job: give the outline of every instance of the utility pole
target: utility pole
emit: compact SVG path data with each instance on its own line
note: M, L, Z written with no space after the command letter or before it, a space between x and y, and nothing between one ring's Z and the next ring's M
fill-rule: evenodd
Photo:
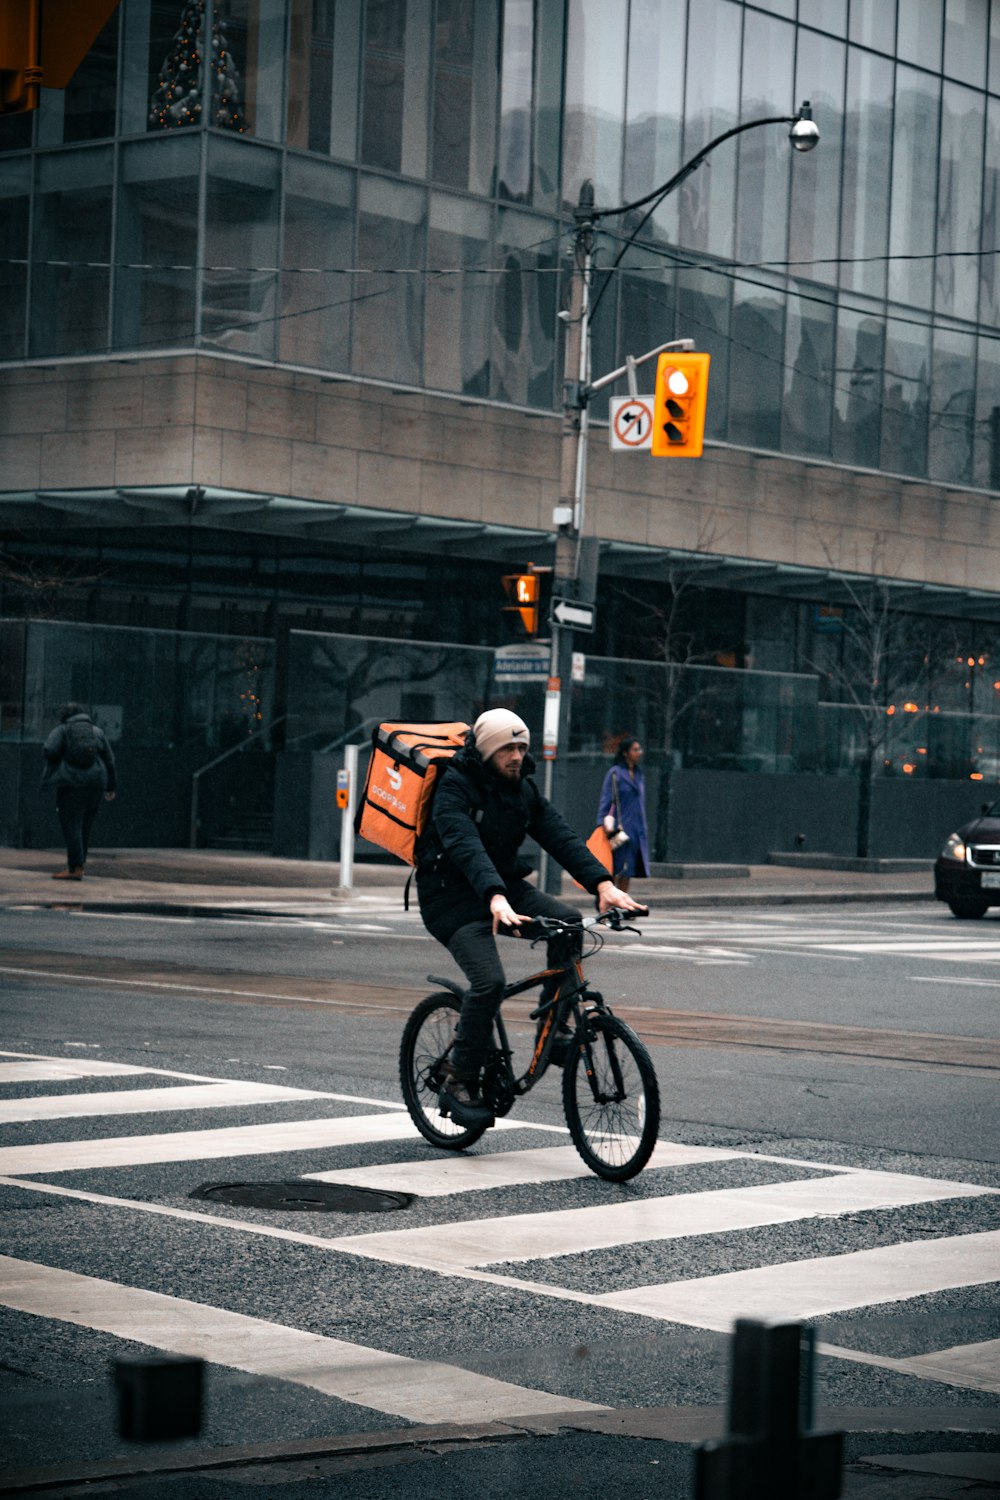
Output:
M589 178L582 185L574 216L577 226L574 244L574 261L569 308L560 315L566 326L564 369L559 501L553 515L556 534L552 597L577 597L586 477L590 346L589 325L593 238L594 185ZM543 740L545 795L561 807L565 805L571 688L572 628L551 620L551 652ZM561 869L544 855L540 883L550 894L558 894L561 887Z

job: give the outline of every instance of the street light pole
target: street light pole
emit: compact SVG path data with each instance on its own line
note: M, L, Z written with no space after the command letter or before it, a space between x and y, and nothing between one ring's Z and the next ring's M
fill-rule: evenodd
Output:
M590 324L611 278L610 274L591 306L594 230L600 219L618 216L648 205L647 211L626 239L610 269L613 273L657 206L686 180L721 143L748 130L774 124L790 124L789 138L795 151L808 152L820 141L809 101L804 101L796 115L765 117L740 124L715 137L660 187L636 201L612 209L596 210L592 180L583 181L575 211L574 267L568 309L558 314L566 326L559 502L552 515L556 531L553 596L577 597L580 552L584 520L590 394L622 372L590 384ZM550 669L543 734L544 794L562 807L565 803L570 724L572 628L551 620ZM560 892L562 871L542 852L539 886L553 895Z

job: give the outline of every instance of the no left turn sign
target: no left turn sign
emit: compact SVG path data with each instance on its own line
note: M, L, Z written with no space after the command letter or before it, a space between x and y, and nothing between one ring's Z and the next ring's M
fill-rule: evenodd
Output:
M610 429L610 446L613 451L635 451L651 448L652 436L654 397L613 398L609 403Z

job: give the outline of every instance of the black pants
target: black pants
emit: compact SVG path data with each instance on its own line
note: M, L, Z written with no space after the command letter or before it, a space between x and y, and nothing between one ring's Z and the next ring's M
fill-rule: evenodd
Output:
M452 1054L453 1066L458 1074L473 1078L485 1060L490 1050L493 1021L500 1004L506 980L492 929L492 919L488 917L465 925L456 931L447 946L470 984L461 1008L456 1042ZM550 916L577 922L581 921L581 912L523 881L508 891L508 900L515 911L530 916ZM548 959L549 967L563 961L567 951L566 939L549 943ZM582 931L571 940L571 951L577 954L582 951Z
M57 811L67 850L67 864L70 869L82 869L86 862L91 829L104 795L100 788L63 786L56 789Z

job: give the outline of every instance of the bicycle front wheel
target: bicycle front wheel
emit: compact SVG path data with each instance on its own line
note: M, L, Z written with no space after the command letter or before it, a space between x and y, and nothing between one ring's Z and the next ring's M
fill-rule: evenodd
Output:
M419 1003L406 1022L400 1048L400 1082L407 1109L418 1130L432 1144L443 1149L462 1150L478 1141L488 1127L484 1124L467 1129L440 1113L438 1095L441 1085L441 1066L451 1048L460 1007L457 998L444 992L429 996Z
M594 1075L589 1077L584 1051L576 1045L563 1070L563 1102L566 1121L575 1147L589 1168L604 1179L625 1182L639 1173L649 1160L656 1142L660 1119L659 1087L653 1063L643 1043L625 1023L610 1015L595 1014L587 1018Z

